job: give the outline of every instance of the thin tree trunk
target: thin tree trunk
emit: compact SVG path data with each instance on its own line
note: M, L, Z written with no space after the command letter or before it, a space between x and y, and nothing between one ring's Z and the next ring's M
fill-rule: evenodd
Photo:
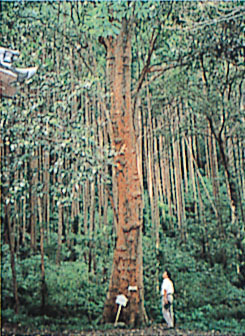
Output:
M95 271L96 267L95 261L95 257L93 249L94 248L93 239L95 236L95 211L95 181L93 180L90 184L90 208L89 225L90 223L89 232L89 272L91 272Z
M59 201L58 204L58 243L56 255L56 264L59 265L60 263L61 248L62 240L62 235L63 217L63 209L61 201ZM58 177L58 182L60 183L59 179ZM62 191L61 192L62 194Z
M206 158L205 171L205 175L210 179L211 179L211 175L210 160L210 155L209 157L210 151L210 146L209 131L209 127L206 131L207 133L207 137L205 137L205 150Z
M12 277L13 287L13 291L15 302L15 313L18 314L19 310L19 306L18 289L16 272L15 259L15 254L13 244L14 236L14 232L13 234L9 216L10 209L9 204L6 206L5 207L5 221L6 219L9 235L9 239L8 237L10 252L11 263Z
M70 70L71 76L71 93L73 94L72 99L71 116L71 120L77 120L77 112L78 106L77 95L74 95L75 91L75 71L74 62L75 64L74 52L72 48L71 47L70 54L70 66L71 72ZM79 212L79 200L78 202L79 194L79 190L78 186L75 182L72 188L73 197L71 207L71 213L70 218L71 224L73 228L72 231L74 232L75 221L77 223ZM78 169L77 164L77 160L72 161L74 160L71 159L71 163L72 169L76 174ZM81 232L78 227L77 229L76 227L76 232L80 233ZM77 155L73 152L72 156L73 156ZM76 146L76 142L74 145Z
M227 192L229 197L231 210L231 215L232 223L236 222L237 217L238 199L237 194L237 190L236 186L235 179L231 171L230 159L229 156L226 152L227 149L221 133L217 136L212 120L210 118L208 119L211 131L217 141L219 147L221 162L224 168L224 171L226 180L227 188Z
M31 175L30 192L31 212L30 222L31 230L31 246L32 250L36 251L36 196L34 192L36 188L37 184L37 173L36 173L38 168L37 161L37 154L38 156L37 150L34 150L34 154L32 159L31 160L30 168L31 170Z
M50 154L48 150L44 150L43 160L44 172L44 216L46 224L47 230L47 239L49 243L50 241L50 196L49 191L50 175L49 171L50 165Z
M27 222L26 215L27 199L26 190L24 191L23 200L23 218L22 235L22 244L25 245L26 231L26 226ZM24 179L25 179L29 178L27 176L28 171L27 162L26 160L24 163Z
M193 201L194 199L193 205L190 205L190 207L193 211L195 216L196 221L199 217L198 208L197 186L196 173L195 175L194 163L194 159L195 159L193 154L194 140L193 135L191 135L185 137L185 141L187 146L187 151L189 166L189 170L191 187L193 196ZM190 114L188 131L192 134L195 127L194 122L194 118L192 114Z
M159 233L160 223L159 204L159 168L158 151L157 138L155 134L156 125L155 116L152 115L151 97L148 85L146 91L147 93L147 111L148 119L147 117L148 124L147 143L148 143L145 160L148 162L147 177L148 175L148 187L150 199L151 211L152 221L154 233L155 243L155 250L156 256L158 256L159 250L160 240ZM159 290L158 275L159 263L157 258L156 267L156 289Z
M182 135L181 138L181 155L183 162L183 172L184 182L183 193L188 193L188 166L186 145L184 137L184 135ZM184 112L183 103L181 103L180 110L180 121L181 125L184 125L185 123L185 117ZM184 200L184 197L183 198Z
M146 123L147 127L146 140L147 146L145 151L146 155L145 159L147 163L147 170L146 168L147 176L147 187L149 195L150 201L151 213L151 217L152 223L155 228L155 238L156 236L156 223L155 212L154 195L153 186L154 182L153 161L153 152L154 154L153 147L153 131L152 124L151 107L150 100L149 87L147 87L147 110Z
M166 160L166 152L163 148L164 139L162 135L160 135L159 138L159 146L160 164L160 176L161 182L160 186L161 190L160 195L162 195L161 200L163 202L165 202L167 186L166 188L166 181L165 177L166 173L165 174L166 167L164 163ZM162 124L163 123L159 124L162 125Z
M104 192L103 193L103 225L106 226L107 226L108 222L108 191L105 184L103 187ZM101 137L102 139L103 137L103 145L104 145L106 149L108 145L108 140L109 132L107 129L107 127L103 127L103 131ZM107 166L105 161L103 161L104 165L103 166L104 171L103 174L106 180L107 180L107 176L109 176L108 166ZM102 125L106 124L105 123L106 117L104 112L103 110L102 117L102 121L103 119ZM102 105L101 108L103 109Z
M193 205L194 206L190 205L191 210L193 208L194 213L196 218L198 218L197 196L197 190L195 174L194 165L194 159L192 151L192 137L190 137L188 138L190 139L186 138L185 139L187 145L187 149L189 166L189 172L191 185L193 197Z
M208 155L210 159L210 176L212 181L214 198L215 198L215 204L217 211L217 216L216 216L218 223L219 229L221 236L222 239L224 239L224 233L225 233L222 222L222 211L220 211L220 197L219 193L218 172L218 168L217 153L215 139L212 134L210 129L209 128L208 145Z
M8 242L10 251L10 259L12 275L13 295L15 302L15 313L18 314L19 310L19 305L18 288L16 272L15 259L15 255L14 246L15 236L12 228L10 216L11 212L11 206L10 199L7 197L5 197L5 189L8 196L8 188L5 188L3 193L4 199L3 198L4 209L6 234L6 238ZM4 144L4 141L3 141L0 136L0 144L3 146L0 146L1 160L3 156L6 166L10 166L10 144L8 143ZM10 172L6 172L6 183L9 187L10 185ZM2 161L0 161L1 169L2 167ZM2 190L2 186L1 185L0 192L0 194Z
M167 202L170 221L173 230L173 223L172 219L173 215L172 208L171 185L170 174L170 166L169 147L170 147L165 141L163 136L160 136L159 145L160 157L162 158L160 163L161 167L162 183L163 187L163 195L165 195ZM161 128L163 127L164 123L165 122L161 120L161 125L160 123Z
M168 147L169 168L169 172L170 176L169 180L170 184L169 189L170 187L171 194L170 195L173 206L173 207L175 210L173 214L174 216L177 212L177 207L176 192L176 184L174 172L174 158L173 160L174 154L173 144L174 140L173 121L173 111L170 107L167 112L167 116L169 120L169 133L171 138L170 143L170 144ZM174 230L174 225L172 222L172 226Z
M83 189L83 211L84 229L84 234L86 235L88 231L88 209L89 191L89 183L86 179Z
M235 149L235 168L236 170L235 174L237 177L237 185L239 186L238 191L239 189L239 197L240 209L241 213L242 223L245 223L245 215L243 207L242 201L244 198L245 185L244 172L245 171L244 166L244 161L242 155L243 150L243 146L241 142L240 142L238 138L236 138Z
M40 197L38 197L38 210L39 216L40 236L40 242L41 262L41 310L43 314L45 312L46 296L46 291L45 272L44 253L44 236L43 217L43 213L42 215L43 210L42 205L42 201Z
M191 147L187 139L185 139L186 141L189 152L190 155L195 166L197 175L199 178L203 186L205 192L209 200L213 210L216 216L218 215L218 213L214 203L213 202L209 192L206 186L202 176L198 168L198 166L196 160L195 160L193 152Z
M62 188L62 184L61 169L64 164L63 159L64 158L60 156L60 154L57 155L58 165L58 170L57 175L59 176L55 176L54 183L58 182L59 190L60 197L57 203L58 211L58 230L56 258L56 265L60 265L61 250L62 240L63 220L63 212L62 195L63 193ZM54 55L54 59L56 63L56 70L58 76L60 73L60 66L61 60L59 51L57 51ZM63 116L60 110L58 112L58 116L59 120L62 120ZM56 98L55 94L54 97L54 103L56 99ZM60 135L58 135L58 139L61 139ZM55 45L55 41L54 39L54 43Z
M200 206L199 211L200 215L199 215L202 225L203 232L202 237L202 244L203 256L210 261L211 265L213 263L210 252L209 241L208 242L207 225L206 218L205 214L204 207L202 199L202 195L201 193L200 186L198 178L196 178L197 183L197 189L199 202Z
M182 190L182 175L181 170L180 153L180 149L179 136L173 143L173 154L175 179L176 197L177 212L179 229L181 233L182 240L184 241L185 238L183 225L184 223L184 206ZM177 134L179 131L178 119L177 117L174 125L173 134ZM176 113L177 115L177 110Z

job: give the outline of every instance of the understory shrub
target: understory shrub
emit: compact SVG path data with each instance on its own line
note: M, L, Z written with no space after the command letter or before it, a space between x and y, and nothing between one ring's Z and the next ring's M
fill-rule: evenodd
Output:
M245 312L243 308L245 305L245 293L243 289L239 288L232 284L224 269L221 264L216 264L212 267L206 262L194 257L194 253L189 251L181 245L177 239L165 236L161 238L162 243L159 248L158 255L153 249L149 249L150 243L150 239L144 238L145 258L146 267L144 269L145 299L147 312L151 320L159 322L164 322L161 313L160 291L162 279L162 273L164 268L168 268L172 274L175 287L174 305L176 325L180 327L207 330L231 330L234 332L240 332L244 330L245 316ZM155 279L158 273L159 278Z
M41 288L41 257L39 253L32 255L28 253L21 257L16 258L16 270L20 308L19 315L14 315L14 301L9 249L8 245L2 245L2 323L14 323L30 329L48 330L76 330L98 328L108 287L112 260L113 244L107 241L102 243L99 241L94 243L96 269L89 272L89 268L83 257L82 248L77 245L76 249L77 257L71 261L67 249L62 252L64 256L60 264L56 266L54 255L49 252L45 257L45 309L41 309L42 301ZM175 297L174 306L176 325L180 328L229 331L241 332L244 328L245 320L244 305L245 307L245 294L243 289L236 286L230 281L231 275L227 275L222 265L217 263L212 266L207 262L196 257L195 251L180 243L179 237L169 237L160 230L160 244L158 248L152 243L153 239L149 229L143 238L144 284L146 311L150 321L156 323L164 323L161 311L160 291L162 279L162 273L165 267L169 268L172 274L175 287ZM103 253L105 245L110 247L107 254Z

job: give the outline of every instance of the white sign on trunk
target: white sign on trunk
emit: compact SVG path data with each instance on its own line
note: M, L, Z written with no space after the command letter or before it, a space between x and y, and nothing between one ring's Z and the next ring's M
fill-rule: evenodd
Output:
M137 291L137 286L129 286L128 289L128 291Z
M125 295L121 294L122 295L118 295L116 299L116 303L125 307L128 301L127 297Z

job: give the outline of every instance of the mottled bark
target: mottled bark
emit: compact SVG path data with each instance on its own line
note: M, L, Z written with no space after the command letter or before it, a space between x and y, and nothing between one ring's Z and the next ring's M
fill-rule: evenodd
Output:
M110 38L105 41L107 46L108 73L111 97L111 121L112 119L114 146L116 151L115 162L115 176L113 182L116 183L117 194L116 201L117 216L116 220L117 238L108 293L104 307L103 318L104 322L114 322L116 317L117 310L116 297L120 294L124 294L129 300L126 307L122 309L119 320L131 325L142 325L146 320L146 316L144 308L143 273L142 246L142 207L143 201L139 174L137 164L136 138L133 125L133 121L131 101L131 46L130 27L128 23L124 20L120 34L115 38ZM137 291L129 291L128 286L133 286L137 287Z

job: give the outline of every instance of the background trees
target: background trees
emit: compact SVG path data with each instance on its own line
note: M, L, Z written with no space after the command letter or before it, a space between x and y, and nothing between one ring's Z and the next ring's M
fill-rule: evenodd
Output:
M193 323L197 316L200 328L224 328L228 323L233 328L242 328L244 317L241 307L244 299L242 284L244 280L244 217L243 208L244 176L243 143L244 123L243 79L244 75L242 37L244 6L239 3L157 3L153 2L124 4L83 2L59 3L30 3L2 3L2 45L19 49L24 63L28 65L39 65L39 73L25 88L21 88L14 101L1 100L1 190L3 302L3 320L29 324L28 316L34 314L31 320L39 326L48 324L62 327L60 316L66 316L66 322L75 326L82 321L83 325L97 323L101 316L112 265L112 254L115 246L118 193L116 160L121 154L112 139L115 129L113 122L113 102L110 97L109 87L113 82L108 68L110 60L106 58L105 39L118 39L124 15L131 23L131 78L132 119L136 140L137 167L143 207L142 229L145 299L145 308L150 319L161 321L159 305L159 285L161 268L167 264L173 270L177 292L177 324ZM185 286L190 276L193 280L192 286ZM206 282L211 277L214 288ZM13 308L20 313L12 317ZM209 300L215 296L215 303Z

